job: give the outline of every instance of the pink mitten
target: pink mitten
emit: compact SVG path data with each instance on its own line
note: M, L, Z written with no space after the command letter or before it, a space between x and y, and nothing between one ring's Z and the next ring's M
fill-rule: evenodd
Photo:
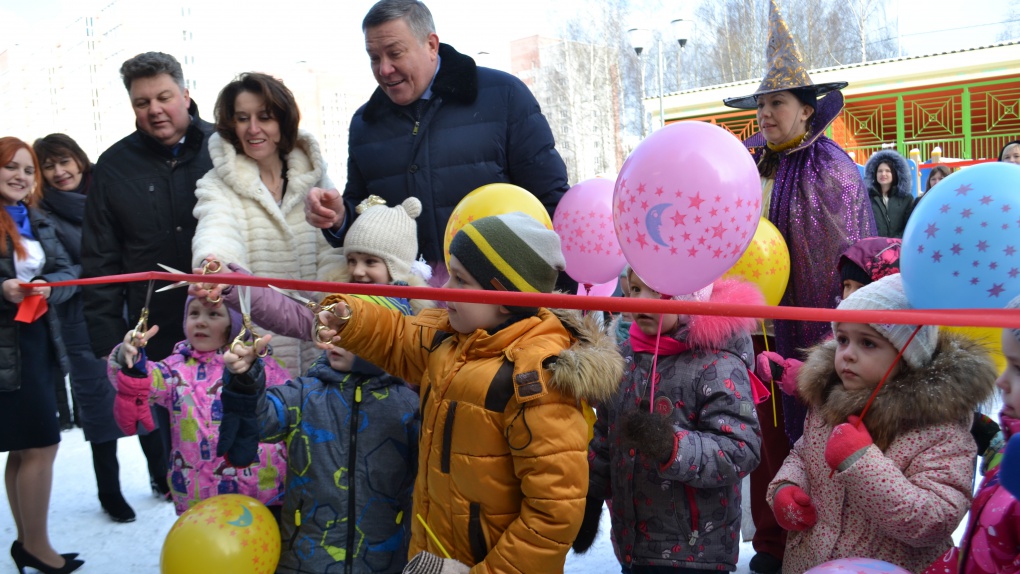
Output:
M779 525L787 531L802 531L814 526L817 521L817 512L809 495L800 486L790 483L786 486L782 486L776 493L773 502L773 511Z
M149 402L149 398L151 391L151 383L148 376L143 378L135 377L121 370L117 372L117 392L114 400L113 413L116 422L124 434L129 436L137 433L137 426L139 422L150 432L155 429L155 424L152 418Z
M759 354L756 358L756 373L763 382L775 381L779 385L782 392L790 396L797 397L797 375L803 362L796 359L786 359L774 352L766 351Z
M860 418L854 414L848 417L848 422L836 426L831 433L825 448L824 456L827 463L834 471L844 471L860 458L868 447L873 444L873 440L864 424L860 424Z

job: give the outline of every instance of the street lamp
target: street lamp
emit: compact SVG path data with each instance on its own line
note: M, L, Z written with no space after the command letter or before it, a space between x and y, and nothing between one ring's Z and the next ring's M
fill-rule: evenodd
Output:
M665 123L663 99L664 95L663 90L663 49L660 35L654 34L652 30L641 28L632 28L627 31L631 44L640 59L645 47L655 41L657 52L657 78L660 127L664 127ZM691 20L679 18L670 21L671 34L678 43L681 50L686 46L690 33ZM644 97L644 75L642 71L642 100ZM642 124L645 117L642 113Z

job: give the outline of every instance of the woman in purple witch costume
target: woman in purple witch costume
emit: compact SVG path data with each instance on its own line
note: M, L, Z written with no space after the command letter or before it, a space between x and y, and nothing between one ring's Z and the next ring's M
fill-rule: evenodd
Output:
M755 94L723 100L726 105L743 109L757 109L757 121L761 131L744 142L756 160L763 185L763 213L782 233L790 250L791 266L789 285L780 305L803 307L834 308L842 287L837 265L840 255L859 239L875 235L875 224L868 196L859 171L850 156L823 133L843 108L843 96L838 90L846 86L845 81L814 85L805 69L797 47L773 0L769 14L768 71ZM752 515L757 529L752 542L756 553L749 566L755 574L770 574L781 570L786 534L778 525L764 499L765 488L784 461L791 444L801 436L807 408L795 398L780 394L785 434L772 424L771 406L758 412L763 436L762 461L751 480ZM822 341L830 329L825 322L774 321L775 349L782 357L804 359L801 351Z

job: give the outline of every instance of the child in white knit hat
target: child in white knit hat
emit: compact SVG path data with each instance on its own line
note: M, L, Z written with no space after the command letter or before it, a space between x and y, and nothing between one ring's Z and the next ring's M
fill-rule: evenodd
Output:
M834 322L834 338L812 348L798 375L798 395L810 406L803 433L769 487L767 499L780 525L789 532L782 571L799 573L832 559L864 556L892 563L913 572L920 572L953 545L951 536L968 510L973 485L975 443L969 431L975 409L994 392L995 368L986 351L977 342L931 326ZM894 273L860 289L841 302L838 310L909 310L900 275ZM882 383L862 422L859 418L878 384Z

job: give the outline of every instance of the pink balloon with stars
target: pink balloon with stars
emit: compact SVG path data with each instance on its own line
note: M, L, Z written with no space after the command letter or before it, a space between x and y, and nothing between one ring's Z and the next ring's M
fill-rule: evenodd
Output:
M680 295L694 292L712 283L734 265L752 240L761 214L761 183L755 164L742 143L724 128L704 122L688 121L669 124L642 141L623 165L616 183L613 201L613 221L625 259L648 286L664 295Z
M901 267L904 289L914 308L1001 308L1020 292L1020 166L1006 163L988 163L962 169L946 178L924 195L912 213L905 229L901 254Z
M558 204L553 217L553 228L560 237L566 273L581 285L598 285L617 279L626 263L613 226L612 205L614 180L594 178L576 184L565 193Z

